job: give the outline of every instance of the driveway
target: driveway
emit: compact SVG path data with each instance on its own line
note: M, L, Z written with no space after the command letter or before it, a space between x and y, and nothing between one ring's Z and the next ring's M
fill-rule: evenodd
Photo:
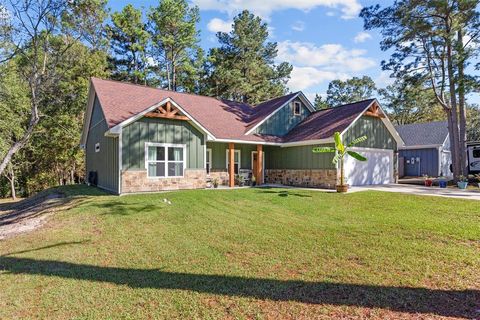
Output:
M476 200L480 201L480 190L462 190L455 188L424 187L424 186L413 185L397 184L391 184L387 185L357 186L351 188L348 192L355 192L369 190L406 193L418 195L435 196L454 198L458 198Z

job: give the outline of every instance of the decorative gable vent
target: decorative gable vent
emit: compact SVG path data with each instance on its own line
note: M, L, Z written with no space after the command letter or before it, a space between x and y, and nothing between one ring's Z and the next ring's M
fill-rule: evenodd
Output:
M168 100L165 104L152 111L145 114L145 117L152 118L162 118L178 120L182 120L186 121L190 120L189 118L181 113L179 109L172 105L173 104L169 101Z
M365 112L364 115L367 116L375 117L379 118L383 118L387 117L385 115L377 103L373 103Z

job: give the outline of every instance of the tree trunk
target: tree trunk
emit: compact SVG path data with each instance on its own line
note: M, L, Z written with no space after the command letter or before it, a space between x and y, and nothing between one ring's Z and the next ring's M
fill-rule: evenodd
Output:
M452 54L452 45L450 35L447 35L446 41L447 43L447 67L449 86L450 103L451 107L450 113L451 121L451 134L450 138L451 144L451 148L453 171L454 178L455 182L457 178L461 173L460 152L461 152L459 143L460 139L458 121L457 106L456 87L454 69Z
M465 79L464 72L465 60L463 44L463 33L461 29L457 33L458 57L458 82L459 114L459 146L460 158L459 156L460 164L460 170L461 174L466 175L468 174L466 156L466 146L467 138L466 125L466 121L467 113L466 115L465 96Z
M14 171L12 167L10 167L10 178L6 178L10 181L11 195L13 200L15 201L16 199L15 180L15 175Z

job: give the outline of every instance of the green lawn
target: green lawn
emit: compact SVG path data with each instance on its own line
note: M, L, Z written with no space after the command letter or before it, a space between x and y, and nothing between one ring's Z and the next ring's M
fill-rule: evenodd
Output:
M57 212L42 229L0 242L0 319L37 318L59 319L218 318L269 318L370 318L445 317L472 318L480 315L480 202L379 192L360 192L347 195L288 189L203 190L117 197L105 195L86 187L64 188L70 197L70 209ZM163 203L165 197L173 204Z

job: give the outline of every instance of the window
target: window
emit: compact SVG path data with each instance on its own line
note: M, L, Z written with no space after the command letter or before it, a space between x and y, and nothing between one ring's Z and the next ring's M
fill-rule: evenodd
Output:
M472 154L474 158L480 158L480 149L473 149Z
M293 111L294 115L301 115L301 103L297 101L296 100L293 104Z
M237 174L239 173L240 165L240 154L241 156L240 150L234 150L234 173ZM227 148L226 153L226 166L228 172L229 164L229 151Z
M211 169L212 155L212 150L210 149L206 149L206 170L207 174L209 174Z
M95 146L95 152L97 152L95 153L100 152L100 143L96 143Z
M185 166L185 145L153 144L146 144L146 166L148 173L148 177L183 177L183 174Z

